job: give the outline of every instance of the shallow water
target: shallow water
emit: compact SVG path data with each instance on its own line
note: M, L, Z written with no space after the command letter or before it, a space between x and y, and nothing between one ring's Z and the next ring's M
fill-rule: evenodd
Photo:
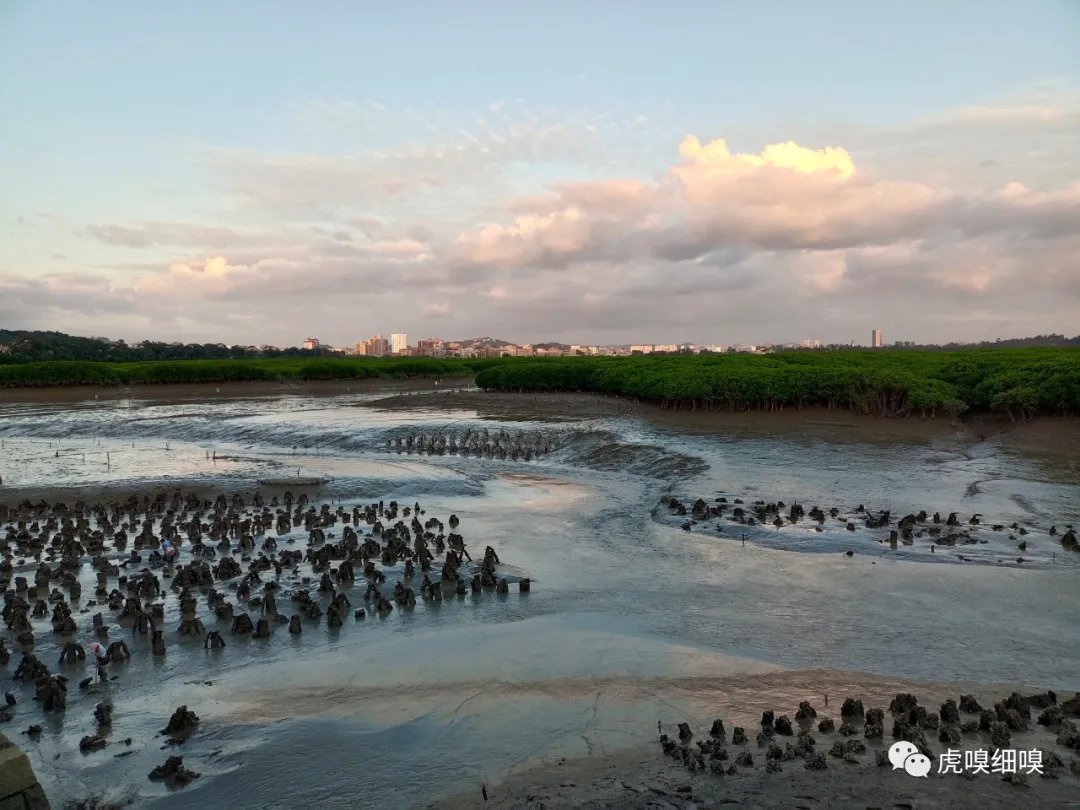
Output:
M412 806L504 775L542 757L599 752L654 736L656 719L673 722L709 709L709 689L762 682L760 673L784 669L852 670L938 682L971 680L1080 689L1080 634L1074 618L1080 555L1065 552L1046 530L1080 522L1080 482L1052 462L1010 454L990 444L956 450L915 443L832 442L797 436L756 437L737 432L702 435L630 419L493 419L474 410L414 407L395 411L363 406L375 393L326 398L295 396L174 402L89 402L76 405L0 404L0 496L10 501L65 488L254 490L260 477L324 476L315 502L419 501L430 517L457 514L470 551L496 546L506 575L532 577L532 593L484 594L347 623L337 631L311 624L299 638L278 627L267 641L229 636L226 650L206 652L197 640L178 639L175 599L165 619L168 656L152 658L148 641L114 625L111 638L127 638L135 656L107 686L79 692L80 666L63 671L72 681L66 713L43 717L25 687L15 689L20 701L8 732L41 722L46 733L26 746L54 803L90 795L130 796L146 807ZM653 510L666 493L691 501L721 497L838 507L846 518L860 504L898 517L921 510L983 515L975 535L987 542L929 551L926 537L891 552L882 529L848 532L833 520L818 534L809 520L777 529L710 520L684 531L666 509ZM550 441L554 451L531 462L397 452L386 443L399 435L440 430L524 431ZM202 717L199 731L179 752L203 778L176 792L145 778L168 754L154 734L182 702ZM93 731L92 707L105 696L116 703L109 747L91 755L78 754L78 738ZM767 694L794 703L836 683L836 676L812 674ZM993 523L1025 525L1026 558ZM37 651L51 666L59 653L45 619ZM347 591L355 607L362 603L362 584Z

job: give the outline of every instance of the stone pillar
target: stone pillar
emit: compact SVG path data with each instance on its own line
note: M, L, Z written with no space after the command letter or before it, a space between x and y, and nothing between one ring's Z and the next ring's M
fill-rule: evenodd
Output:
M28 757L4 735L0 733L0 810L51 810L50 805L34 773Z

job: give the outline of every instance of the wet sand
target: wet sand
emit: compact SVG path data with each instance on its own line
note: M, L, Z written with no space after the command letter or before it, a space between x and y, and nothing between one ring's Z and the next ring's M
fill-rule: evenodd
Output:
M70 738L84 731L92 698L71 705L66 732L49 728L38 759L55 785L131 783L140 801L161 806L358 806L392 806L418 806L476 782L470 792L438 802L439 807L484 807L478 785L487 783L491 807L701 807L730 798L749 806L1064 806L1058 794L1080 795L1080 785L1067 768L1059 782L1037 778L1023 788L984 775L970 781L918 780L873 765L872 751L860 767L830 759L827 772L804 771L800 760L784 762L782 774L764 774L763 752L750 740L757 767L727 777L689 772L660 753L655 721L671 735L677 722L688 720L701 740L714 716L753 731L764 708L792 713L800 699L833 716L847 694L884 708L897 691L913 691L928 708L962 691L998 701L1020 684L945 685L804 666L870 668L922 678L1018 678L1038 672L1053 684L1023 683L1024 694L1075 682L1075 626L1054 611L1069 601L1071 570L999 574L964 568L924 577L914 564L861 561L857 574L831 561L727 545L645 520L662 484L621 480L629 466L620 449L616 469L579 475L561 466L593 457L586 448L543 468L460 459L415 460L445 475L475 470L485 498L470 503L462 492L434 487L433 499L469 519L469 542L493 542L538 585L530 596L464 607L453 603L348 628L294 639L279 633L269 656L255 656L263 643L239 640L218 656L170 655L166 665L140 656L130 676L117 683L119 736L159 728L175 703L188 702L204 719L204 730L184 751L204 779L173 795L146 786L145 774L164 757L152 740L126 759L82 757L72 777ZM1076 429L1076 422L1039 421L998 435L942 420L883 420L824 410L757 414L686 413L588 395L493 394L474 390L426 395L425 380L403 395L381 380L391 398L358 397L343 384L316 384L325 395L350 394L337 416L319 404L306 414L289 398L286 417L227 453L252 456L358 424L439 424L443 411L469 410L498 419L596 419L605 433L615 430L638 455L663 442L672 451L711 453L712 476L687 485L695 492L737 483L766 492L845 486L859 457L877 466L854 473L860 498L871 480L913 502L959 504L964 487L945 478L946 465L931 468L927 493L900 481L927 458L921 447L956 448L962 476L980 480L969 507L999 514L1010 493L1020 493L1039 516L1065 521L1075 514L1060 485L1038 484L1009 457L998 489L964 448L1013 436L1068 454L1052 435ZM175 480L77 484L79 477L41 477L0 500L102 498L138 491L253 491L263 470L237 464L236 478L209 482L185 473ZM313 498L371 501L400 478L356 465L357 443L322 457L291 462L332 478ZM775 443L804 436L866 449L834 460L815 446L816 484L801 445L775 458ZM339 747L342 793L306 772L308 760L335 761ZM425 756L429 784L404 796L399 770ZM213 424L236 431L205 385L193 401L209 403ZM145 686L145 661L168 679L169 700L162 706L158 688ZM897 611L880 605L901 592L926 610ZM402 465L385 454L382 433L375 433L373 464ZM222 397L291 396L279 389L258 395L242 383ZM195 414L189 385L164 394ZM426 480L414 471L401 480L425 502ZM611 551L643 556L644 565L610 563ZM899 614L913 619L909 635L887 625ZM276 805L262 783L288 786ZM363 772L352 773L356 751L366 751ZM706 440L721 433L739 437L728 445ZM311 435L286 432L310 419ZM176 429L146 441L178 440ZM907 659L925 659L932 667L913 667ZM945 748L927 731L934 752Z
M1026 422L1011 422L1006 419L981 416L968 419L965 424L978 440L993 442L1007 448L1036 455L1069 457L1075 465L1080 457L1080 419L1073 417L1042 417Z
M796 702L808 699L819 715L810 727L819 753L826 753L834 742L862 738L862 718L854 719L861 732L852 738L817 730L817 720L830 716L840 725L839 710L845 697L861 697L866 707L887 709L896 692L911 692L932 712L944 699L972 693L984 707L1002 699L1015 688L1029 695L1041 690L1022 687L968 683L938 684L829 670L803 670L717 678L670 679L667 685L651 684L669 700L690 710L662 720L662 732L676 739L678 722L689 722L697 740L707 740L712 718L724 720L731 765L739 751L750 751L754 766L737 766L737 774L716 775L706 771L693 772L661 752L657 727L641 728L645 741L601 755L571 758L557 757L512 770L503 781L484 785L488 799L484 802L481 785L430 804L431 810L462 810L473 807L510 808L702 808L733 804L755 808L828 807L1011 808L1022 807L1076 807L1080 789L1080 771L1069 768L1077 753L1056 745L1055 733L1033 723L1038 711L1034 709L1028 732L1013 732L1010 747L1056 753L1065 764L1052 779L1031 773L1023 785L1004 781L1001 774L940 774L937 755L947 750L991 749L989 733L965 734L959 746L940 743L934 730L925 731L934 759L930 776L923 780L875 763L875 752L890 747L892 718L886 711L884 740L864 740L867 749L854 764L826 755L827 770L807 771L801 757L781 762L781 773L765 772L765 749L755 742L761 712L770 709L793 718ZM730 737L736 725L745 727L749 741L735 746ZM776 736L781 747L795 738Z
M114 484L89 484L78 486L56 486L22 487L15 489L0 489L0 504L14 508L26 501L36 504L42 500L49 504L70 503L80 500L92 503L110 504L132 496L143 497L154 497L165 492L171 493L179 489L211 500L221 493L229 496L238 493L248 497L257 491L268 499L291 492L296 496L303 494L314 500L318 499L321 491L327 488L325 484L312 484L306 483L291 485L284 482L260 485L256 480L217 480L212 487L200 482L172 482L152 481L136 483L118 482Z
M89 401L150 400L157 402L200 402L212 399L244 399L283 396L333 397L351 393L387 395L361 404L388 410L433 409L474 409L488 416L524 416L585 419L636 416L669 427L703 433L737 431L752 434L780 435L798 433L828 440L869 441L921 441L949 448L990 441L1014 451L1064 457L1080 456L1080 417L1041 417L1023 423L992 415L976 415L954 419L946 417L893 419L819 408L737 412L672 410L626 398L606 397L585 393L525 393L478 391L469 376L443 379L373 379L369 380L196 383L122 386L76 386L0 389L0 403L28 403L61 404Z
M764 764L727 776L687 772L683 766L661 756L657 745L635 748L613 756L560 761L522 773L501 784L488 787L488 801L483 801L480 786L469 792L429 805L434 810L464 810L481 806L498 810L538 809L547 810L669 808L705 808L729 805L784 810L791 808L971 808L1076 808L1080 791L1080 781L1065 768L1057 780L1031 775L1025 785L1008 783L999 774L959 775L937 775L936 769L925 779L913 778L900 771L874 766L871 753L862 757L871 761L855 765L831 757L827 771L807 771L800 759L784 762L780 773L765 773ZM757 757L760 752L750 744Z
M0 388L0 403L73 403L96 400L113 401L130 399L172 402L288 396L333 397L351 393L431 391L436 389L465 387L473 384L470 377L457 377L437 380L428 378L408 379L377 378L348 380L314 381L256 381L213 383L189 383L119 386L100 386L96 385L18 388Z
M920 442L948 450L990 441L1009 450L1053 456L1074 457L1080 453L1080 419L1072 417L1043 417L1025 422L1015 422L988 414L956 419L946 417L893 419L820 408L790 409L771 412L757 411L737 412L672 410L632 400L581 393L520 393L469 390L423 395L390 396L363 403L369 407L399 410L416 408L473 409L491 416L569 416L580 418L641 417L659 425L701 434L728 432L778 436L800 434L825 440L883 442L887 441Z

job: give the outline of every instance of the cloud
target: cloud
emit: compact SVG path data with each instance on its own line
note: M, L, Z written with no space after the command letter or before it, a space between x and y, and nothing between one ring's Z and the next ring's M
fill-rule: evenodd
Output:
M451 282L451 278L445 266L426 254L422 245L405 239L396 242L374 243L368 248L344 247L344 251L327 250L327 245L300 246L278 251L232 251L225 255L213 255L170 262L166 268L140 272L131 280L131 287L138 295L208 304L213 302L256 303L326 299L331 298L354 305L377 297L392 289L398 291L436 290Z
M85 226L86 235L108 245L138 248L199 244L209 248L235 247L249 241L252 237L243 235L230 228L209 226L182 222L153 222L134 225L106 224Z
M310 332L337 344L353 343L367 332L425 332L433 319L446 337L491 333L515 340L611 341L861 339L878 326L894 339L938 340L1075 329L1073 312L1080 303L1080 180L1064 134L1074 108L1047 98L1031 97L965 108L885 134L793 140L784 134L753 146L693 134L669 139L664 157L622 171L623 126L644 124L625 111L571 121L509 101L472 117L470 128L446 127L433 142L387 144L340 154L276 155L214 149L201 152L221 213L201 224L187 219L96 223L79 228L97 263L92 270L65 244L66 275L0 275L0 315L67 331L129 332L120 336L290 343ZM393 113L369 106L333 108L341 123ZM423 107L409 114L409 122L441 123ZM106 249L118 259L102 270L99 254Z
M374 210L421 205L433 194L453 196L458 206L481 205L500 190L513 166L555 163L589 165L600 159L606 147L603 138L612 126L583 116L562 120L550 111L538 112L495 105L496 120L480 117L469 126L435 126L440 138L434 142L414 140L324 155L278 155L233 149L207 148L198 155L200 163L211 172L216 189L239 206L241 212L252 215L323 219L338 218L373 219ZM397 119L388 119L388 110L346 103L317 105L316 115L342 123L353 122L367 131L384 119L400 125L401 116L421 119L417 110L397 110Z
M817 150L804 148L791 141L766 146L759 154L731 154L724 139L717 139L703 145L697 136L689 135L683 141L678 151L688 166L720 173L728 172L735 173L749 169L771 166L807 174L834 173L842 178L848 178L855 173L854 163L845 148L827 147Z
M490 223L458 237L459 262L503 268L565 268L576 262L599 260L620 261L644 254L678 263L694 260L717 250L737 248L771 251L822 251L890 244L911 239L967 239L1007 232L1018 240L1051 239L1076 233L1080 219L1080 182L1045 192L1015 182L987 192L967 194L929 184L883 178L858 170L848 151L838 147L808 149L790 141L766 146L757 154L731 153L723 139L705 143L690 135L679 148L680 161L650 185L620 181L561 184L545 195L508 205L512 218L508 224Z
M1026 88L1007 99L994 102L961 106L941 114L926 117L901 128L909 132L923 132L948 129L1020 129L1030 134L1033 130L1044 131L1073 126L1080 120L1080 89L1058 83L1043 84Z
M1061 183L1063 178L1074 177L1080 150L1075 134L1080 128L1080 88L1060 83L1045 83L1021 89L1009 97L954 109L888 127L858 128L848 127L838 133L854 155L874 156L875 170L917 180L976 192L1018 181L1034 186L1052 187Z
M35 278L0 274L0 320L16 329L18 324L31 324L43 318L57 319L53 323L78 323L87 316L119 315L131 309L135 303L131 291L118 287L108 276L88 273L51 273Z
M1066 111L1053 105L1033 104L1017 104L1015 105L997 105L971 106L958 109L955 113L946 118L939 119L940 124L954 124L961 123L973 125L994 124L1029 124L1060 123L1066 121L1069 116Z
M501 268L510 268L530 265L549 266L562 264L567 257L581 253L590 240L584 212L577 207L568 207L560 211L544 214L518 216L512 225L506 226L495 224L485 226L474 236L462 238L467 248L467 260L471 263Z
M519 212L508 225L491 223L471 233L461 234L448 254L450 261L459 266L475 265L503 269L532 266L563 267L575 261L604 257L614 260L632 253L633 228L644 226L643 218L650 213L654 201L647 186L631 179L580 183L557 184L548 194L514 200L508 210Z

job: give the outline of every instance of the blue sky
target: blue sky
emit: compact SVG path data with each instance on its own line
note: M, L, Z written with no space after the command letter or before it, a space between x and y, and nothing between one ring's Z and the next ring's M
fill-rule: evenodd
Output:
M863 175L894 185L844 192L906 200L901 182L926 184L955 211L976 209L1012 181L1041 196L1007 204L1053 208L1039 215L1067 219L1078 174L1074 118L1080 62L1080 4L1069 2L478 3L48 3L7 0L0 10L0 284L11 309L0 303L0 321L137 338L153 336L290 343L322 324L333 342L353 342L371 330L452 333L521 329L509 339L664 339L675 326L688 326L671 340L795 339L801 335L840 339L845 327L819 319L770 320L769 289L744 283L798 270L844 262L841 289L867 261L866 250L891 246L917 268L912 284L940 276L926 263L959 261L989 279L973 292L1006 295L1009 270L984 266L1008 235L965 225L949 244L942 233L906 232L843 244L808 236L804 223L769 223L799 231L799 238L742 239L729 225L746 222L749 184L726 186L689 213L674 206L667 183L684 135L726 139L733 153L757 154L769 144L794 141L806 149L845 148ZM665 277L697 278L727 301L738 284L759 318L718 325L703 314L649 319L647 302L618 299L618 278ZM526 197L551 196L553 184L603 183L630 178L649 185L649 217L636 208L608 229L607 214L573 204L572 235L551 231L567 222L516 221ZM268 298L273 326L221 318L222 301L259 285L282 287L282 274L326 281L303 299L327 317L312 319ZM333 284L342 295L396 273L421 285L434 300L418 307L387 290L379 309L400 314L359 323L338 308ZM656 222L713 235L694 266L662 261L655 249ZM381 232L338 256L310 235L376 218ZM1002 322L989 302L952 327L926 325L938 338L975 337ZM186 264L185 289L218 257L225 265L203 297L169 287L170 267ZM834 187L789 189L766 160L774 209L815 192L837 203ZM504 228L495 265L466 250L488 226ZM144 228L149 222L169 239L101 239L87 227ZM638 255L602 245L605 229L642 236ZM735 248L749 254L702 277L701 259ZM554 298L557 289L610 300L596 311ZM1051 264L1072 252L1055 230L1048 248ZM243 230L242 239L206 238L205 228ZM552 243L534 251L538 226ZM551 216L549 201L524 216ZM422 231L415 254L403 243ZM1052 274L1071 291L1069 272Z

